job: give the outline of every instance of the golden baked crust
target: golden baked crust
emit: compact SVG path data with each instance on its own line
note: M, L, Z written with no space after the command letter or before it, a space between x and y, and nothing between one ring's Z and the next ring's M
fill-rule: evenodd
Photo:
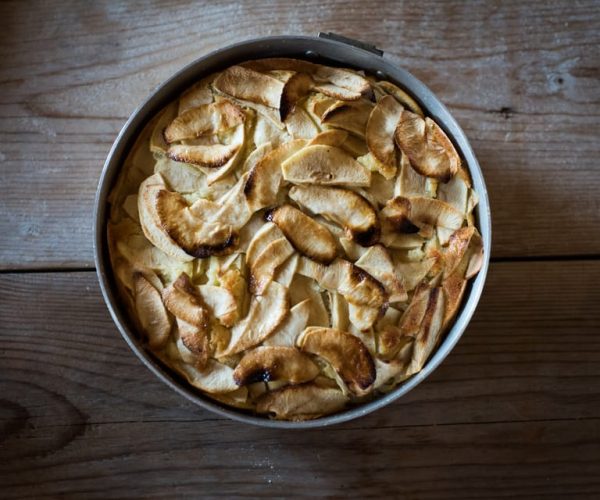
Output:
M391 82L379 81L355 71L286 58L247 61L200 80L148 124L129 155L109 199L111 207L108 235L111 260L121 294L149 350L193 387L224 404L280 419L303 420L327 415L385 392L422 369L456 316L469 279L476 275L483 261L483 244L471 214L478 201L469 177L452 142L411 96Z

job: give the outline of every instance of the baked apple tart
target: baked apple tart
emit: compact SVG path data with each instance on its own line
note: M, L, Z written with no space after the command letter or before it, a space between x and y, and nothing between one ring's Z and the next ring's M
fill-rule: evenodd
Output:
M122 297L145 345L166 365L207 396L224 404L280 420L314 419L363 402L389 390L421 370L452 323L469 280L481 269L484 248L472 214L478 199L458 152L439 125L401 88L356 71L291 59L276 58L247 61L201 79L155 117L145 128L129 154L109 199L111 205L108 236L112 267Z

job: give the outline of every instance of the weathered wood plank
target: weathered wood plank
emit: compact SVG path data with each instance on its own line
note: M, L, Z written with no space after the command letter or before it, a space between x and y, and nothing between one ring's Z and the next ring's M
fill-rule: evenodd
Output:
M0 485L4 498L55 496L98 498L187 495L230 496L284 495L381 496L403 494L411 498L592 497L600 493L600 345L596 334L600 329L600 262L499 263L492 265L488 286L474 320L456 349L430 378L404 398L373 415L334 428L300 433L259 429L223 420L191 405L154 379L120 338L102 302L93 272L0 274Z
M538 2L535 7L521 1L464 3L460 2L356 2L325 0L298 2L159 2L95 2L91 5L66 0L50 2L3 2L0 6L4 27L0 35L0 164L3 192L0 202L0 267L6 269L92 265L92 203L98 175L109 147L127 116L157 84L197 56L233 42L256 36L333 31L377 44L393 59L427 83L450 108L467 132L480 159L489 185L494 222L494 255L501 257L532 255L575 255L596 253L600 245L597 161L600 151L598 136L600 101L598 96L600 25L597 2Z

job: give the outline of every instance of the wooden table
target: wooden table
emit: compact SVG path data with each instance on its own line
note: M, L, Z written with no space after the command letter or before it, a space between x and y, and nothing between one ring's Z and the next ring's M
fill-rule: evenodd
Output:
M476 498L597 498L600 494L600 57L600 6L597 1L409 2L304 0L279 2L83 2L62 0L0 3L0 270L0 498L88 498L208 496L287 496L298 494L339 497ZM238 40L272 34L312 34L331 31L374 43L433 89L463 126L479 158L491 196L494 236L491 271L480 307L461 342L433 376L401 400L366 418L322 430L291 432L260 429L224 420L193 406L155 379L129 350L112 323L99 292L92 257L92 216L94 192L106 153L129 114L162 80L202 54Z

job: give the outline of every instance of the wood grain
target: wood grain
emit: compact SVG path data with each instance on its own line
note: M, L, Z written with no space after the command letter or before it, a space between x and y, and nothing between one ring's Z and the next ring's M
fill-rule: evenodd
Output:
M369 2L320 0L267 2L113 2L41 1L33 2L2 2L0 8L3 27L0 33L0 170L3 193L0 199L0 268L92 267L92 216L94 191L105 156L128 115L164 79L200 55L233 42L257 36L281 34L313 34L318 31L333 31L377 44L392 59L426 82L443 100L464 127L478 155L488 183L494 221L494 257L597 254L600 243L600 207L598 170L599 72L600 15L596 1L502 2Z
M600 346L597 335L600 328L600 262L499 263L492 265L489 281L480 306L462 341L432 376L404 398L371 416L329 429L295 432L260 429L220 419L175 395L147 371L120 338L101 299L93 272L0 274L0 486L3 498L43 497L90 498L202 496L217 497L314 495L325 496L435 498L590 498L600 495Z

